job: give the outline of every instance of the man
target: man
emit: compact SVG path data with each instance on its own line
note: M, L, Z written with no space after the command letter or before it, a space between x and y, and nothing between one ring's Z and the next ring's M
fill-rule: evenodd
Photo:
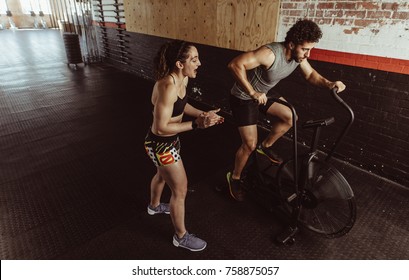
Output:
M281 80L287 77L299 66L304 77L310 84L328 89L337 88L339 93L347 87L340 81L332 82L321 76L308 62L308 58L312 49L322 36L322 32L317 24L309 20L298 20L288 31L284 42L274 42L263 46L255 50L244 53L233 59L228 66L236 81L231 91L230 100L230 106L241 137L242 143L236 153L233 171L226 174L230 193L235 200L243 201L245 195L241 185L240 177L250 155L255 149L261 154L269 158L272 163L280 164L280 161L269 148L292 127L292 115L289 108L267 98L267 93ZM259 111L265 114L276 116L279 121L273 124L269 134L258 146L257 125ZM285 100L274 92L273 96Z

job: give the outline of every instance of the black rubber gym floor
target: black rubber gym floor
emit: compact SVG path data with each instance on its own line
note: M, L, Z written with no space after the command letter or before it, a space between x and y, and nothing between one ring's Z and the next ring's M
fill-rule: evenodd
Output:
M186 221L188 230L208 241L208 247L202 252L192 252L172 246L173 229L169 216L149 216L146 212L150 180L155 171L143 148L143 140L151 119L150 93L153 83L103 64L94 64L76 69L67 66L62 38L58 30L14 31L2 30L0 34L1 41L0 66L0 259L258 259L409 259L409 186L400 186L347 165L342 165L342 171L354 190L358 209L357 221L350 233L338 239L327 239L305 230L301 230L293 246L277 246L270 237L283 229L284 223L252 199L237 204L224 193L215 191L216 187L224 184L224 173L231 167L234 153L239 144L236 129L230 122L202 131L182 133L182 155L189 179L189 190L186 203L187 212ZM170 196L166 190L165 199Z

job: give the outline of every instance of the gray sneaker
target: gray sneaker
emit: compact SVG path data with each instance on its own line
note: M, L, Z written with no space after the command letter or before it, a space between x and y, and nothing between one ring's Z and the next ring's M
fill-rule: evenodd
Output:
M154 208L150 205L148 205L147 209L147 213L150 215L162 214L162 213L166 214L170 214L170 207L168 203L161 203L156 207Z
M177 247L181 247L187 249L191 251L200 251L205 249L207 245L207 243L203 240L197 237L193 234L189 234L187 231L184 236L182 238L178 238L176 234L173 237L173 245Z

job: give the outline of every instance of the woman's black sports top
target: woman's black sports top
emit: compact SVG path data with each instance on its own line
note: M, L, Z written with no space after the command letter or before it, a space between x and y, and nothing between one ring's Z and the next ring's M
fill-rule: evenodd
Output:
M187 95L186 93L183 99L178 96L177 100L174 104L173 108L172 117L175 117L181 115L184 111L185 106L187 102ZM176 83L175 79L172 74L170 74L174 82L175 85Z
M186 94L183 99L178 96L178 98L176 102L174 104L173 108L172 117L178 116L184 112L184 109L187 102L187 94Z

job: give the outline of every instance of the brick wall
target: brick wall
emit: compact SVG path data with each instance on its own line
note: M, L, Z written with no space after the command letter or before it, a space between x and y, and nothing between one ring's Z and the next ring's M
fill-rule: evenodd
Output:
M324 34L322 39L312 53L310 60L314 67L325 76L345 81L348 88L345 97L352 105L356 113L356 122L348 138L348 143L343 145L341 152L355 164L369 171L394 180L408 186L409 178L409 105L409 2L401 0L343 1L312 0L308 1L292 0L281 0L280 25L278 38L282 40L289 27L300 18L308 18L319 24ZM296 91L313 92L308 86L296 86L299 80L294 75L279 85ZM298 104L306 114L315 106L307 99L303 99ZM323 100L322 107L327 104Z
M316 48L357 54L403 59L409 60L409 2L402 0L374 0L370 1L348 0L339 1L323 0L281 0L281 5L279 31L278 38L282 40L290 26L299 18L307 18L315 21L323 29L324 36Z
M283 40L288 29L300 18L308 18L319 24L324 34L322 39L312 53L310 62L320 73L329 78L343 80L348 86L345 98L352 106L356 114L356 121L347 139L347 143L343 144L339 152L356 165L369 171L409 186L409 45L409 2L401 0L343 1L311 0L307 1L295 0L281 0L280 24L278 39ZM330 106L325 99L318 102L305 98L292 97L303 115L313 115L318 107ZM308 95L314 94L314 90L307 85L300 83L300 77L293 75L279 85L283 89L290 89L290 92L304 92Z

